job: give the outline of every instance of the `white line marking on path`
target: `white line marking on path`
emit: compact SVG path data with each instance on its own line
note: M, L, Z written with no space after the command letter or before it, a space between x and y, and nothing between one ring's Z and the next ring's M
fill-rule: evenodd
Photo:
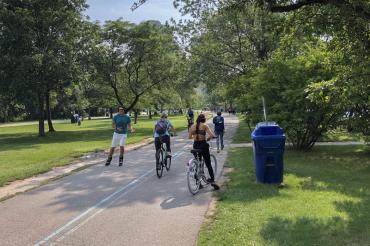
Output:
M125 186L119 189L102 200L64 225L46 237L36 243L35 246L39 246L44 244L59 234L60 234L74 224L85 217L87 218L80 223L79 223L71 229L67 231L59 237L56 241L58 242L62 241L65 237L75 231L107 208L117 200L121 198L132 190L135 185L141 183L145 177L154 171L154 168L151 169L138 178L132 181ZM189 145L187 144L181 148L178 152L173 155L174 160L183 154L184 149ZM94 210L98 210L89 216L86 216L94 211ZM115 198L113 197L118 196Z

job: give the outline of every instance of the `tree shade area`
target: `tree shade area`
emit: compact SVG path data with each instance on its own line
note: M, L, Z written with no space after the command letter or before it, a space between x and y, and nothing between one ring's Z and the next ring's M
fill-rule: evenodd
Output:
M90 21L84 14L87 7L85 0L2 0L0 7L0 122L27 120L39 120L38 136L45 136L44 121L49 132L58 131L53 125L53 119L67 118L76 113L85 116L111 115L119 104L136 116L144 110L151 116L152 112L175 111L189 107L231 110L235 109L245 114L247 123L251 125L263 120L261 97L265 98L268 120L278 122L286 131L288 139L296 149L309 149L328 132L339 127L351 132L360 133L368 140L370 135L370 24L370 3L366 0L297 0L174 0L174 5L181 13L193 17L186 20L162 24L157 21L146 21L135 25L123 19L106 21L102 24ZM132 1L133 12L147 1Z

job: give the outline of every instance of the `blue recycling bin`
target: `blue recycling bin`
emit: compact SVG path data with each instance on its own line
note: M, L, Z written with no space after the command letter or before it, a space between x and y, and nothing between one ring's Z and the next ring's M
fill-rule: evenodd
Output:
M257 182L262 183L279 183L279 184L283 182L283 156L285 148L285 135L283 129L278 126L275 122L259 122L253 132L252 131L251 137L253 141L253 156L255 164Z

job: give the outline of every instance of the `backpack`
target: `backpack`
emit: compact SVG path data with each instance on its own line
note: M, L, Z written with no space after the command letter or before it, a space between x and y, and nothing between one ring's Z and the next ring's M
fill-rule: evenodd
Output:
M223 131L224 129L224 120L222 116L216 116L213 121L213 122L215 126L215 131L220 132L218 131Z
M155 131L157 134L162 135L166 133L167 129L168 126L167 121L161 121L161 120L157 122L155 126Z

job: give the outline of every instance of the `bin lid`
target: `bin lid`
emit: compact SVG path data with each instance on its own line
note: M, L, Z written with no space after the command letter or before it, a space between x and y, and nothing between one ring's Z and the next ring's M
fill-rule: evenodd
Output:
M251 133L252 138L259 136L271 136L275 135L280 136L285 136L284 134L284 130L275 122L259 122L256 126L255 130Z

